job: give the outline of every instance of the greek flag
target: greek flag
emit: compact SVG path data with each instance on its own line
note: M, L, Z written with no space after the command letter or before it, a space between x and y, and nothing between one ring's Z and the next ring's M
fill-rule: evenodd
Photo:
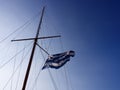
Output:
M75 53L74 51L68 51L66 52L61 53L57 54L56 54L49 56L44 65L42 68L42 70L46 68L53 68L58 69L64 65L69 61L70 61L70 57L74 57Z

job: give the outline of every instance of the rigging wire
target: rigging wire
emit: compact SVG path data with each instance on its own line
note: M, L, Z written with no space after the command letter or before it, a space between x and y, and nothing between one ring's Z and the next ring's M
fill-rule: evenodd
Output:
M64 71L65 75L66 82L67 90L69 90L69 83L67 75L66 66L63 66ZM63 51L64 49L62 39L61 37L60 39L60 43L62 44L60 44Z
M70 75L68 78L68 79L70 83L71 89L71 90L75 90L71 81ZM69 72L67 72L68 74L69 75ZM67 70L67 67L66 68Z
M48 67L48 71L51 79L54 86L55 90L58 90L57 86L54 79L53 78L53 77ZM44 61L46 61L45 58L46 57L42 54ZM48 50L47 49L47 51L48 51Z
M69 80L67 79L69 79L67 75L66 67L64 65L64 72L66 80L67 90L69 90ZM57 90L57 87L55 82L49 69L48 71L54 85L55 89ZM60 41L62 50L64 49L63 46L63 44L61 39L60 37ZM46 51L42 49L44 51L45 51L46 54ZM72 90L72 85L71 88ZM49 47L49 46L48 45L48 47ZM41 47L40 46L40 48L41 48ZM48 55L49 55L49 54L48 53ZM39 76L39 75L38 74L38 76Z
M34 68L34 81L36 78L36 76L38 72L37 73L38 67L37 69L37 64L40 66L37 60L39 57L39 52L38 50L38 54L37 52L38 56L37 54L36 56L34 62L35 60L34 66L35 70ZM29 89L32 90L39 90L37 88L37 82L35 86L36 86L34 89ZM39 74L41 72L40 70ZM42 68L42 67L41 66L41 68ZM32 85L33 85L33 84L32 83Z
M48 67L48 71L51 79L54 86L55 90L58 90L57 86L54 79L53 78L53 77ZM44 60L45 62L45 56L42 54Z
M34 62L35 60L34 68L35 66L34 73L35 71L34 75L34 78L36 78L37 68L37 61L36 61L39 55L37 55L37 58L36 56ZM37 90L37 83L35 89L36 90Z
M47 48L47 51L42 48L39 44L39 43L40 42L36 43L39 48L40 48L40 53L41 51L42 56L44 56L41 50L41 49L48 55L50 55L48 52L49 49L52 41L52 38L50 42L49 43L49 44ZM31 90L33 90L35 85L36 85L38 79L41 72L41 70L40 70L33 84L33 86ZM43 66L45 62L45 56L44 58L44 63L41 65Z
M21 61L17 67L14 71L9 79L5 85L3 89L4 90L7 86L10 81L13 77L16 72L23 62L23 61L27 55L28 53L31 49L31 47L26 54ZM25 50L26 47L25 46L23 50Z
M13 73L15 69L16 60L16 56L15 56L13 68ZM12 88L13 78L11 81L11 89L9 90L12 90L13 86ZM16 47L16 51L15 51L17 54L18 47ZM16 46L18 46L17 44Z
M35 86L42 70L41 69L39 71L37 77L35 78L35 81L34 80L33 87L31 88L31 90L34 90ZM44 59L44 62L43 62L42 66L44 65L45 62L45 59ZM40 51L43 57L43 54L40 48ZM45 57L44 58L45 58Z
M24 31L21 31L24 30L29 26L30 26L30 25L32 22L33 21L29 22L25 25L27 26L22 27L22 29L22 30L18 32L14 37L13 39L16 39L14 38L19 36L18 35L22 34L20 33Z
M37 66L36 60L39 55L36 55L37 57L34 57L35 60L34 60L33 64L35 64L35 65L33 65L34 67L33 68L35 68L35 69L31 70L31 72L33 71L34 75L33 77L34 77L34 79L32 79L32 77L31 78L33 82L30 82L30 79L27 86L27 88L28 90L34 90L35 87L34 86L36 86L36 83L35 83L37 80L41 72L41 70L39 70L39 72L37 73L37 76L36 76L36 66ZM32 72L31 75L33 75ZM31 85L31 83L33 84ZM37 90L36 88L35 90ZM32 86L32 87L31 87Z
M48 67L48 71L51 79L54 86L55 90L58 90L58 88L55 82L55 80L54 80L52 75ZM48 48L46 44L47 43L44 43L47 48L46 49L47 53L49 49L52 41L52 38L48 44ZM45 57L42 52L42 55L44 59L45 62ZM46 53L43 49L42 50ZM49 53L48 55L50 55ZM41 49L40 48L40 50L41 50Z
M35 44L41 49L49 56L50 54L44 49L37 43Z
M64 66L64 70L65 72L64 72L65 73L66 83L67 84L67 90L69 90L70 87L69 87L69 82L70 80L69 80L70 78L68 77L68 75L67 75L66 67ZM54 85L55 90L58 90L57 86L52 76L52 74L51 74L50 70L48 69L49 74ZM33 88L33 89L36 83L37 83L37 80L39 76L40 75L41 69L38 74L37 77L36 77L35 82L34 81ZM61 42L61 46L63 50L63 44L62 44L62 41L60 41ZM45 58L42 52L42 56L43 56L44 60L45 61ZM71 86L71 90L73 90L73 88L72 85L70 85ZM33 90L32 88L31 90ZM60 39L61 40L61 39ZM41 49L40 49L41 50ZM71 83L70 83L71 84Z
M75 90L74 89L72 85L71 80L67 71L68 71L66 66L64 66L64 70L66 81L67 86L67 90L69 90L70 87L68 86L71 86L71 90ZM62 38L60 36L60 41L61 45L60 43L62 50L64 50L63 41L62 43ZM70 82L70 83L69 84L69 82Z
M4 49L6 51L4 52L5 53L4 56L0 58L0 60L2 60L0 63L3 63L3 61L2 58L5 58L7 54L8 55L8 52L10 49L11 48L11 44L8 47ZM3 49L3 48L2 49ZM0 51L1 51L1 50Z
M2 68L12 60L14 59L12 58L14 58L21 53L24 49L24 48L21 50L12 57L10 59L0 66L0 70ZM29 47L27 46L30 45L31 42L30 42L25 48Z
M34 81L32 88L29 90L34 90L36 84L40 74L42 70L40 70L37 75Z
M48 67L48 71L51 78L54 85L55 90L58 90L57 86L55 82L55 80L54 80L49 68Z
M55 89L56 90L58 90L57 86L54 80L50 71L51 70L48 70L50 77L53 83L53 85ZM41 70L39 70L39 72L33 84L33 86L31 90L34 90L34 88L36 84L38 79L41 72ZM41 48L40 47L40 51L44 60L44 62L42 66L43 66L45 62L46 62L45 57L42 51L41 52ZM49 45L51 44L50 42ZM49 50L49 47L48 48ZM43 49L43 51L44 51L44 50ZM48 51L48 50L47 49L47 51ZM49 54L48 53L48 55L49 55Z
M16 29L11 33L5 37L5 38L0 41L0 43L1 43L7 39L12 35L18 31L22 28L29 23L34 19L40 14L40 12L38 13L32 17L32 18L27 21L22 25Z
M51 39L48 45L47 50L48 52L51 45L53 39Z
M15 90L17 90L18 84L20 77L20 75L22 64L21 64L18 74L17 81L16 85ZM21 61L25 59L24 58L25 46L24 47L24 51L23 52Z
M70 90L70 87L68 87L73 85L69 85L69 79L67 73L66 66L63 66L65 76L66 84L67 87L65 88L68 90ZM64 51L63 41L62 43L62 38L60 37L59 39L62 51L63 49Z
M69 88L69 83L67 75L66 66L64 66L64 72L65 70L64 74L65 73L66 82L67 86L67 90L71 90Z
M55 90L58 90L58 88L55 82L55 80L54 80L49 68L48 67L48 71L51 79L54 86ZM48 47L45 45L47 48L46 47L47 51L48 51L50 47L52 40L51 38L51 42L50 40ZM45 62L45 58L43 54L42 55L44 59Z

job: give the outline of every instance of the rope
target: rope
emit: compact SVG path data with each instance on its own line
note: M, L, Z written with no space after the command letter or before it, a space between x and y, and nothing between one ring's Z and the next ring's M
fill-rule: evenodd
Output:
M48 67L48 71L52 81L54 86L55 90L59 90L58 89L56 84L50 71Z
M19 80L20 76L20 75L22 64L21 64L18 74L17 81L16 85L15 90L17 90ZM24 45L24 49L21 61L24 60L24 55L25 47Z
M71 90L75 90L74 89L72 85L71 80L69 76L70 75L66 73L69 73L67 71L69 70L66 70L66 66L64 66L64 70L66 81L67 86L67 90L69 90L70 87L68 86L71 86ZM60 36L60 41L62 50L64 50L63 41L62 43L62 38ZM69 84L69 82L70 82L70 83Z
M33 87L29 90L34 90L36 84L40 74L42 70L40 70L36 78L35 79L34 84L33 82Z
M8 52L11 47L11 44L10 43L8 47L4 49L5 51L4 53L5 53L4 56L0 58L0 60L2 60L0 63L3 63L5 61L1 59L6 57L7 54L8 55L9 53ZM3 47L2 50L0 50L1 51L3 50ZM6 49L6 50L5 49Z
M53 85L55 89L56 90L58 90L57 86L54 80L50 71L49 69L48 71L50 76L53 83ZM41 72L41 70L40 70L33 84L33 86L31 90L34 90L34 88L36 84L38 79ZM41 47L40 50L43 57L44 61L43 66L46 61L45 60L45 56L44 56L42 51L41 52ZM42 48L43 52L44 50ZM50 42L49 45L51 44ZM48 48L49 50L49 47ZM48 51L48 50L47 49L47 51ZM46 52L45 51L45 53L46 53ZM48 55L49 55L49 54L48 53Z
M16 64L16 55L14 60L14 65L13 65L13 73L15 69L15 64ZM12 83L13 83L13 80L11 80L11 89L10 90L12 90ZM17 49L18 47L16 48L16 53L17 53L17 50L19 50ZM18 46L18 45L17 45Z
M42 70L40 69L36 78L35 79L34 84L33 82L33 87L29 90L34 90L36 84L39 77ZM46 58L44 56L40 48L40 51L43 57ZM43 66L45 62L45 58L44 60L42 67Z
M10 81L13 77L17 70L21 65L23 62L23 60L24 60L28 53L31 49L30 48L24 57L24 59L22 60L21 61L20 63L14 71L9 79L3 88L3 90L5 89ZM25 46L24 50L26 48Z
M53 39L51 39L48 45L47 50L48 52L51 45Z
M37 17L35 16L38 16L40 12L38 13L30 19L27 21L22 25L16 29L11 33L5 37L5 38L0 41L0 43L1 43L7 39L12 35L22 28L26 25L31 21Z
M34 90L36 84L38 79L41 72L41 68L33 84L33 86L31 90ZM45 58L40 48L40 51L44 59L43 65L41 66L43 66L45 62Z
M62 51L63 49L64 51L63 41L62 43L62 38L60 37L59 39Z
M25 31L21 31L24 30L29 26L31 26L29 25L33 22L29 22L25 25L27 26L21 27L24 28L13 37L13 39L14 39L20 35L21 34L23 33L20 33Z
M69 69L68 71L66 66L65 69L66 67L65 71L66 70L66 74L67 74L68 78L69 83L70 81L71 90L75 90L71 81L71 79L69 75L69 71L68 73Z
M46 50L41 47L38 43L35 44L41 49L48 55L50 55Z
M48 71L51 79L54 87L56 89L54 90L58 90L57 86L54 79L53 78L53 77L48 67ZM42 55L44 59L45 62L45 58L43 54ZM48 51L48 50L47 49L47 51Z
M67 73L65 65L64 67L65 75L67 87L67 90L69 90L69 82L67 77Z
M48 70L49 74L51 78L53 85L55 89L56 90L58 90L57 86L55 82L51 73L49 69ZM45 58L43 54L42 55L44 59L45 62Z
M24 48L21 50L16 54L7 61L2 65L1 64L0 69L2 68L12 60L14 59L12 58L14 58L24 50ZM30 42L25 48L29 47L27 46L30 45L31 42Z

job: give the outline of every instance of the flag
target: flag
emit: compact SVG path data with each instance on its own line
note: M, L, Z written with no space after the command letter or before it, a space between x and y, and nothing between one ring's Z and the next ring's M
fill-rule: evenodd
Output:
M53 68L58 69L64 65L69 61L70 61L70 57L74 57L75 53L74 51L68 51L66 52L61 53L57 54L56 54L49 56L44 65L42 68L42 70L46 68Z

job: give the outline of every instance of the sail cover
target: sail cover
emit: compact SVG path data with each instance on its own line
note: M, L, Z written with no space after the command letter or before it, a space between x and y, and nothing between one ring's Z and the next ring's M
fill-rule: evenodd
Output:
M59 69L61 67L69 61L70 61L70 57L74 57L75 53L75 52L71 50L71 51L64 52L62 53L56 54L49 56L44 65L42 68L42 70L46 68L52 68Z

